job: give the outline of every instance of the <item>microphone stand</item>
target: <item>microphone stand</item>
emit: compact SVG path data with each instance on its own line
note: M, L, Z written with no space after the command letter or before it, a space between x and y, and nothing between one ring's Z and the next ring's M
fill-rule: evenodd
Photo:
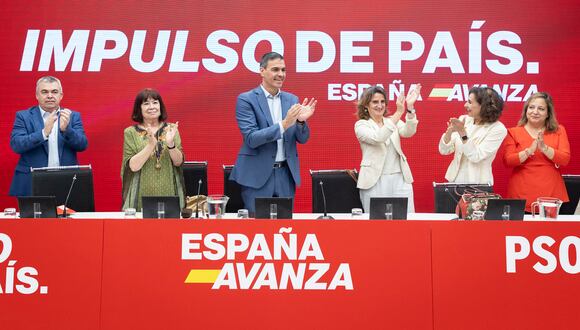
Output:
M324 213L323 215L318 217L317 219L334 219L333 217L328 215L327 212L327 207L325 194L322 180L320 180L319 183L322 194L323 200L323 209Z
M195 219L199 219L199 205L200 193L202 182L201 178L200 180L199 178L198 184L197 197L196 202L196 206Z
M71 185L68 192L67 196L64 203L62 218L67 218L67 206L69 198L75 183L77 179L77 175L75 174L74 174Z

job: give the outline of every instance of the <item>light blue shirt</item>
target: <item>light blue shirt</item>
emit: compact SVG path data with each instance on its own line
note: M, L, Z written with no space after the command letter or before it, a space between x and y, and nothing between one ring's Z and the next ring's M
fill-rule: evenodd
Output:
M280 129L281 138L277 140L277 151L275 161L280 162L286 160L284 152L283 136L284 130L282 123L282 111L280 95L281 93L280 89L276 95L271 95L261 84L260 86L264 93L268 103L269 109L273 123L277 123L279 125Z

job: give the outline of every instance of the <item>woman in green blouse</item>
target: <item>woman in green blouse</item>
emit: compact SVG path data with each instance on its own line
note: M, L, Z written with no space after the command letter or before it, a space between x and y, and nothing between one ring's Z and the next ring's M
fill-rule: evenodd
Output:
M181 208L185 206L183 173L181 167L184 161L180 136L178 130L178 121L174 124L166 122L167 116L166 108L160 95L156 90L148 88L138 93L134 103L132 118L137 124L127 127L124 131L123 162L121 172L123 187L123 210L129 208L142 209L141 196L179 196Z

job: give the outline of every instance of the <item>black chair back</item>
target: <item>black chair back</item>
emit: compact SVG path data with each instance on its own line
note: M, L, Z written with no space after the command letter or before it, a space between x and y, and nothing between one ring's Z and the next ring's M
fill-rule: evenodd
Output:
M200 190L199 194L207 196L208 192L207 169L208 164L207 161L186 161L182 166L184 176L185 186L185 192L187 196L193 196L198 194L198 189ZM200 178L202 180L201 187L198 187Z
M38 168L32 169L32 196L55 196L57 205L63 205L65 201L75 175L76 175L76 181L71 191L67 207L79 212L95 212L93 176L90 164L82 166L72 166L52 167Z
M571 175L567 174L563 176L570 202L563 203L560 209L560 214L573 215L575 211L579 201L580 197L580 175Z
M226 213L233 213L240 209L244 209L244 204L241 195L241 186L237 182L228 180L233 168L233 165L223 165L224 183L224 195L228 196L229 200L226 206Z
M351 213L352 208L362 208L362 205L356 180L358 177L358 172L355 170L310 170L312 185L312 213L320 213L324 212L324 204L320 182L323 182L324 192L326 197L327 209L327 213Z

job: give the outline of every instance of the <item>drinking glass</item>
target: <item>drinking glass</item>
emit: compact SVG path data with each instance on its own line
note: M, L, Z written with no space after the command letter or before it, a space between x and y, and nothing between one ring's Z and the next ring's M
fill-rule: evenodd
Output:
M478 209L477 211L473 211L472 216L472 220L484 220L484 215L485 215L484 211L479 211Z
M277 219L277 204L270 204L270 219Z
M505 205L503 209L502 216L502 220L509 220L510 218L510 205Z
M157 205L157 215L158 219L161 219L165 218L165 203L163 202L158 202Z
M42 216L42 212L40 203L35 202L34 204L33 202L33 217L36 218L41 218Z
M249 218L249 211L246 209L239 209L237 214L237 218L240 219L245 219Z
M393 205L391 203L387 203L385 206L385 219L388 220L392 220L393 218Z

